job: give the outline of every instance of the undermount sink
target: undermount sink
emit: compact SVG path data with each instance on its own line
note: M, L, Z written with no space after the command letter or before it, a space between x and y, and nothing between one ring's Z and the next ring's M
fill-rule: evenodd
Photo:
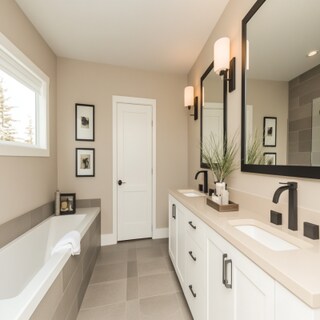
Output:
M304 241L296 238L261 222L253 219L240 219L238 220L233 220L229 221L230 224L243 233L266 247L272 250L277 251L283 251L296 250L302 248L308 248L312 245Z
M206 196L206 195L196 190L192 189L185 189L183 190L178 190L179 192L188 197L197 197Z

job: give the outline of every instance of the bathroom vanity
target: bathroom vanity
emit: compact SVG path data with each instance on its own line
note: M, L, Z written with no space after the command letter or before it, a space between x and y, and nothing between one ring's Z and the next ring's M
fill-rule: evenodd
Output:
M268 221L270 216L262 214L256 214L240 208L239 212L221 213L206 205L206 197L196 192L181 191L170 191L169 198L169 254L178 277L190 309L195 320L213 319L218 320L240 319L245 320L312 320L320 319L320 264L319 241L310 241L294 232L272 226Z

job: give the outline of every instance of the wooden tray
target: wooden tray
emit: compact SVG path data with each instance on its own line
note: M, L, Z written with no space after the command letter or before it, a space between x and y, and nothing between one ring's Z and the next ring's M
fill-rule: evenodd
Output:
M231 201L230 200L228 205L220 205L212 200L212 199L207 197L207 201L206 199L207 205L208 205L216 210L220 212L238 211L239 211L239 205Z

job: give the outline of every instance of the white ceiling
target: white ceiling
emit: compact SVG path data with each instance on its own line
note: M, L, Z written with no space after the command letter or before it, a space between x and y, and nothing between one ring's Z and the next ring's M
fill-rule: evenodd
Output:
M222 13L229 0L15 0L57 56L121 66L172 73L187 74L195 61Z

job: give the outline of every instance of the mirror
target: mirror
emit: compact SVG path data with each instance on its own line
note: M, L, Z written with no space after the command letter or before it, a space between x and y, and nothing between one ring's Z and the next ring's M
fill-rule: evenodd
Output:
M200 133L201 145L210 137L211 133L215 136L218 142L223 146L224 137L226 136L226 99L224 98L223 89L224 82L213 70L213 64L212 62L204 73L201 78L201 118ZM208 168L208 165L204 161L202 157L202 152L200 152L200 164L201 168Z
M242 171L283 175L302 177L320 178L320 51L320 23L319 17L320 7L320 0L258 0L242 21L242 128L241 167ZM307 56L314 50L314 56Z

